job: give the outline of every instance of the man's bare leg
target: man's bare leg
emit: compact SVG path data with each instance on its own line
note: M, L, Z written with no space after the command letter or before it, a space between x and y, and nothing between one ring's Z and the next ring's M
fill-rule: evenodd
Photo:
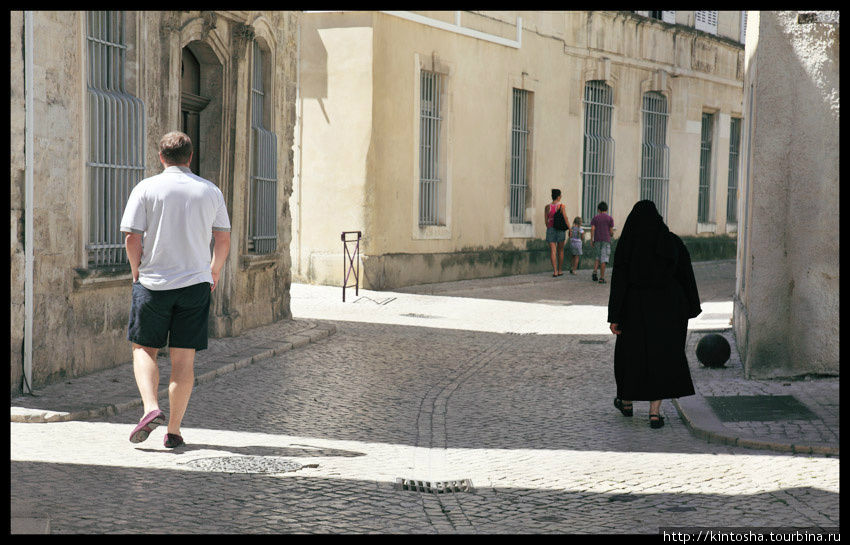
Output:
M194 384L194 364L195 350L183 348L170 348L170 355L172 367L169 389L169 403L170 407L169 414L168 433L180 435L180 429L183 417L187 408Z
M143 404L144 415L159 409L158 400L159 376L159 370L157 364L157 355L158 349L147 347L132 343L132 347L134 374Z

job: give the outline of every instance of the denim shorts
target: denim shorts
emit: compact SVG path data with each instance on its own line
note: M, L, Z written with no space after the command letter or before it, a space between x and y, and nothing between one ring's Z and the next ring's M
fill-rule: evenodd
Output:
M608 263L610 254L611 245L609 241L597 241L593 244L595 244L597 251L597 258L600 263Z
M150 348L163 348L167 345L173 348L206 349L208 340L208 324L211 294L211 284L206 282L171 290L149 290L136 281L132 289L132 301L128 327L127 339L133 343Z
M566 231L562 231L558 230L553 227L547 227L546 234L546 241L549 243L565 242L566 238Z

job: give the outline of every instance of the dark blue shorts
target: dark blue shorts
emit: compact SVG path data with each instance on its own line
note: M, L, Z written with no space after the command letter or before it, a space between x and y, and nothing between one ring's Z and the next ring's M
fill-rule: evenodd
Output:
M132 300L127 339L133 343L150 348L162 348L167 345L173 348L188 348L198 350L207 349L208 333L208 321L211 295L210 284L205 282L172 290L149 290L136 281L132 289Z

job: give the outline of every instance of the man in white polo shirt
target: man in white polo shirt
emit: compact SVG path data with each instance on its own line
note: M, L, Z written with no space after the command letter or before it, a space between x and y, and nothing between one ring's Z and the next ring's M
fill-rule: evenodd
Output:
M196 351L207 348L208 320L211 293L217 285L230 245L230 223L222 193L216 185L192 173L189 166L193 151L191 140L183 132L171 132L161 138L159 157L165 169L161 174L140 181L130 194L120 225L121 231L126 234L125 245L133 277L132 303L128 328L128 339L132 344L134 373L144 406L144 416L129 437L132 443L144 441L153 429L167 421L158 404L159 371L157 364L157 351L168 343L172 367L169 388L170 413L164 443L170 449L184 444L180 428L194 384L194 359ZM216 240L210 257L210 236Z

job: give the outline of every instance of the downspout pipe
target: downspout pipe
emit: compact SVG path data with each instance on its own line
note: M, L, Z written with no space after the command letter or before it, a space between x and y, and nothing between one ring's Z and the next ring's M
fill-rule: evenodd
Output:
M33 37L33 11L24 11L25 105L25 234L24 238L25 250L25 311L24 356L23 366L24 370L23 393L32 394L32 351L33 329L33 308L34 292L33 288L34 244L33 226L34 220L34 115L33 77L34 72Z

